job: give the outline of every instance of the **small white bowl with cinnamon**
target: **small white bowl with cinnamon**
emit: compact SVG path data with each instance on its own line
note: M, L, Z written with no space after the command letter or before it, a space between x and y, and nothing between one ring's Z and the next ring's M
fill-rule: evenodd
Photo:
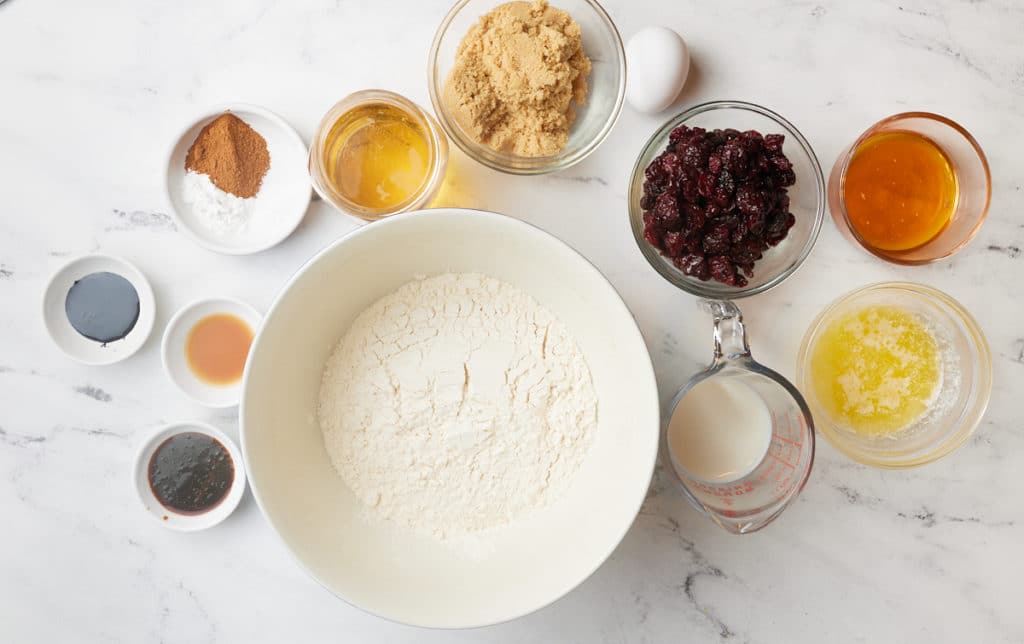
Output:
M229 104L206 110L190 123L175 140L169 154L166 175L166 191L175 220L180 230L201 245L216 252L234 255L253 254L273 247L288 237L304 218L312 193L306 170L307 147L292 127L278 116L261 107L243 104Z

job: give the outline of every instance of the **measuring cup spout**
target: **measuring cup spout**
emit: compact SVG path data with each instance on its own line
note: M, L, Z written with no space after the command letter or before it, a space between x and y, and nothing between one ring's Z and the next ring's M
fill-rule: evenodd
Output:
M714 361L733 360L751 357L750 349L740 309L732 302L725 300L701 300L701 308L712 315L714 324Z

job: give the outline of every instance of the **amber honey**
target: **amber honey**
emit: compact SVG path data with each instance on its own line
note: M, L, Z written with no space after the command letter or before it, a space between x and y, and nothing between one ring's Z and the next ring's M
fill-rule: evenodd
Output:
M190 331L185 344L185 353L189 367L196 377L209 384L218 385L228 385L238 382L242 377L249 350L254 337L253 329L243 320L231 314L219 313L203 317Z
M854 152L846 170L843 196L850 224L868 245L880 250L901 251L916 248L934 239L948 224L956 208L958 193L958 181L952 164L942 149L930 139L912 132L895 131L876 134L864 141Z
M372 210L386 210L395 208L421 193L425 187L430 169L430 151L426 131L410 114L395 105L381 102L361 105L345 113L333 124L326 137L322 155L322 162L327 179L344 198L361 207Z

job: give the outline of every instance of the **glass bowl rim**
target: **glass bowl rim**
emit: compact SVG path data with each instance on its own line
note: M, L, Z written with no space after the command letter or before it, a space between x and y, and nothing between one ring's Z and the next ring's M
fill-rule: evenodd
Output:
M842 152L836 163L841 164L838 180L838 192L836 196L840 208L833 214L841 218L850 234L864 250L885 261L900 265L914 266L937 262L951 257L968 245L975 237L986 220L991 203L992 188L990 167L985 153L973 135L957 122L940 114L924 111L908 111L891 115L876 122L864 130L850 146ZM978 220L972 228L965 236L944 253L933 257L918 259L907 259L876 248L867 242L855 228L849 218L845 202L845 185L848 168L856 150L882 127L895 122L916 118L939 122L956 132L968 143L977 155L984 173L986 195Z
M833 430L832 423L823 418L816 419L815 427L835 449L855 462L883 469L908 469L937 461L959 449L974 433L980 425L991 399L993 376L991 350L986 337L976 318L955 298L939 289L919 283L904 281L880 281L859 287L841 295L829 302L808 325L801 342L796 361L795 384L802 391L812 412L817 405L816 399L810 390L808 363L813 342L818 336L826 319L845 303L872 291L901 291L947 309L965 326L971 345L976 350L978 395L963 408L967 418L953 434L924 448L913 454L890 459L880 458L860 450L845 440L844 436Z
M526 157L499 152L470 141L464 136L460 127L449 118L442 99L444 81L437 73L441 44L456 16L474 0L457 0L445 16L435 32L428 56L427 80L430 100L442 130L468 157L489 168L512 175L541 175L569 168L583 160L599 147L612 131L621 114L625 98L627 72L625 50L620 33L607 11L595 0L583 0L594 12L612 37L620 79L612 109L604 123L594 137L572 154L564 156L560 154L542 157ZM522 166L514 165L519 162L526 164Z
M647 261L661 276L681 290L699 297L718 299L739 299L768 291L781 283L800 268L811 252L817 240L824 221L827 196L823 173L816 154L803 134L789 121L774 111L755 103L738 100L713 100L693 106L670 118L651 135L638 155L631 173L627 201L631 229L636 243ZM787 135L793 138L810 161L817 197L817 206L809 237L789 266L771 279L760 285L744 287L725 292L713 287L706 287L704 282L696 282L676 269L668 267L659 251L643 239L642 211L639 207L640 196L636 192L637 180L644 172L643 161L653 149L662 145L673 129L700 114L725 109L732 109L752 112L769 119L785 130Z

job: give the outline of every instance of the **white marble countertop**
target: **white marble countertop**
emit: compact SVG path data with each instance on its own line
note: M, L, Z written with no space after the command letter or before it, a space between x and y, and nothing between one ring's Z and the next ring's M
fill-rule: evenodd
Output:
M1023 642L1024 510L1018 475L1024 450L1019 397L1024 388L1024 290L1024 199L1017 161L1024 104L1024 6L1014 0L742 2L608 0L607 7L625 36L651 23L668 24L688 37L696 67L679 105L735 97L768 105L791 119L813 144L827 172L840 149L876 119L908 108L938 111L963 123L986 148L994 175L991 217L973 243L951 261L914 269L886 265L845 242L829 220L803 270L772 292L742 302L757 358L790 376L805 326L826 302L857 286L884 279L908 279L940 287L977 314L991 342L996 380L991 406L977 434L957 454L912 472L877 471L851 463L822 441L805 493L776 524L755 535L731 538L699 515L658 475L641 515L613 557L581 587L545 610L506 625L467 632L420 631L378 620L333 598L301 571L265 523L249 495L227 523L201 534L165 531L141 511L129 485L131 459L139 433L162 422L205 419L236 435L236 412L210 412L188 402L161 373L157 339L170 314L193 297L232 295L265 309L289 275L314 252L358 224L316 203L295 235L274 250L250 257L227 257L204 251L174 229L162 194L161 175L171 137L193 114L222 101L261 103L290 120L307 140L324 111L341 96L366 87L388 87L428 106L425 73L428 45L449 1L378 0L65 2L12 0L0 6L0 519L0 635L4 642L441 642ZM643 261L627 229L625 193L629 171L644 140L667 116L643 117L627 108L612 135L591 158L561 175L522 179L488 171L454 150L444 204L491 209L528 220L565 239L596 263L630 304L650 345L664 399L710 357L710 327L691 299L660 279ZM49 343L40 320L40 293L47 276L68 256L95 250L121 255L137 263L152 280L159 308L155 333L139 355L114 367L76 366Z

